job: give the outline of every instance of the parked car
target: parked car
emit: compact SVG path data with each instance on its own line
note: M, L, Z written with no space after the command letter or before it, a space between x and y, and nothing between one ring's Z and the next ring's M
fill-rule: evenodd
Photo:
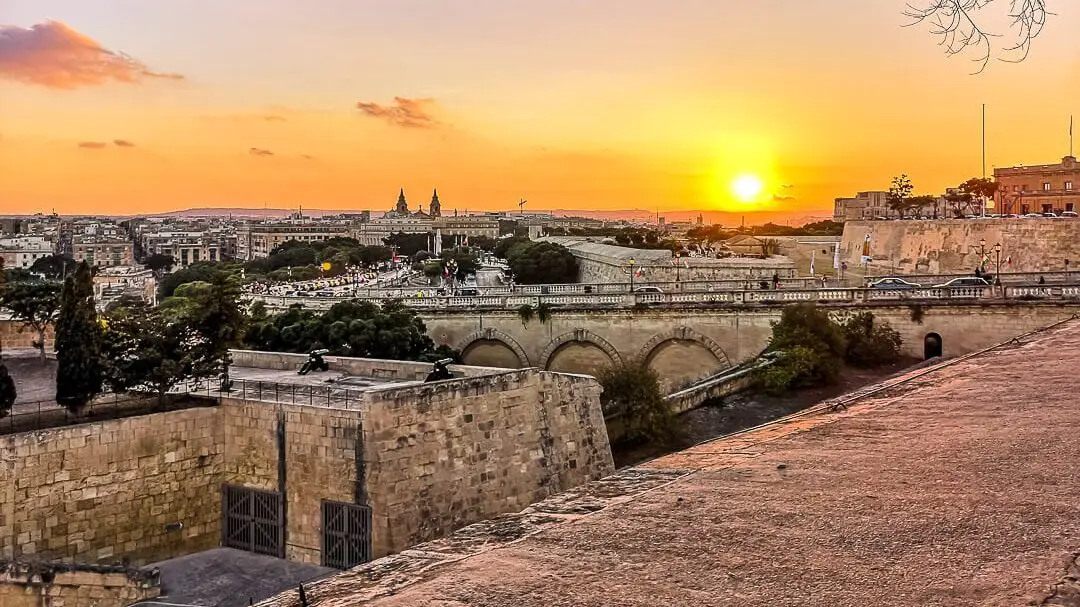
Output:
M636 293L664 293L660 288L652 286L647 286L645 287L640 287L635 290Z
M1064 211L1061 213L1061 217L1066 218L1075 218L1080 217L1080 214L1074 211Z
M875 280L870 282L868 287L878 289L912 289L921 288L921 285L898 277L888 277Z
M1060 218L1058 217L1060 216L1055 213L1051 212L1044 212L1041 217L1050 218Z
M971 276L973 277L961 277L952 279L944 283L939 284L932 287L936 289L945 288L970 287L978 287L989 286L990 283L984 278Z

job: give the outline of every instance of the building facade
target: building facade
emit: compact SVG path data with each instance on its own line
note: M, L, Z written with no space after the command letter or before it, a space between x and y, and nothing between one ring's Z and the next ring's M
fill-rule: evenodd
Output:
M44 237L38 236L20 236L16 237L0 238L0 257L3 261L3 267L9 269L15 268L28 269L39 259L50 256L54 253L54 247L52 242Z
M889 191L864 191L859 193L854 197L839 197L834 200L834 214L833 221L841 223L847 221L870 220L886 220L906 218L921 218L925 219L942 217L946 215L948 208L945 198L941 196L934 198L933 202L914 208L908 209L902 214L889 206Z
M130 240L122 239L88 236L76 237L72 245L72 255L75 260L80 262L84 261L93 266L99 267L128 266L133 265L133 244Z
M267 257L274 248L290 240L305 242L317 242L339 237L351 237L349 226L343 223L250 223L240 226L237 230L236 242L237 260L246 261Z
M1059 164L1007 167L994 169L994 177L1000 186L995 198L995 206L1001 214L1055 213L1059 214L1066 211L1074 212L1080 210L1080 164L1074 156L1065 156Z

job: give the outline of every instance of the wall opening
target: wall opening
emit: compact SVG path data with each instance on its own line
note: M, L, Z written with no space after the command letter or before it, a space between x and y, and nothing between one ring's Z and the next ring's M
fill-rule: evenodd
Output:
M372 560L371 527L371 508L367 506L324 500L322 504L322 565L344 570Z
M281 493L233 485L223 485L223 522L222 545L233 548L280 558L285 557L284 542L283 503Z
M932 358L943 356L943 342L941 336L936 333L928 333L924 339L924 359L928 360Z

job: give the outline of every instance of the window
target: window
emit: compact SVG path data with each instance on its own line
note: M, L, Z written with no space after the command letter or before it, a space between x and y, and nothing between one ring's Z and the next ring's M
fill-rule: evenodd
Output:
M1043 182L1042 187L1043 191L1051 191L1051 183L1049 182Z
M1013 186L1013 191L1015 192L1019 192L1020 190L1020 186L1016 185Z
M1073 182L1071 181L1066 181L1064 184L1064 190L1069 191L1073 190Z

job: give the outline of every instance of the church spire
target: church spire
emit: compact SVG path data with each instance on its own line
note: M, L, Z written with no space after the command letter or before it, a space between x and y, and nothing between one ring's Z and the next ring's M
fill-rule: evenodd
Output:
M403 215L407 215L409 211L403 188L403 186L399 192L399 196L397 202L396 208L396 212Z
M429 215L432 217L437 217L441 216L441 203L438 198L437 189L433 189L433 196L429 206Z

